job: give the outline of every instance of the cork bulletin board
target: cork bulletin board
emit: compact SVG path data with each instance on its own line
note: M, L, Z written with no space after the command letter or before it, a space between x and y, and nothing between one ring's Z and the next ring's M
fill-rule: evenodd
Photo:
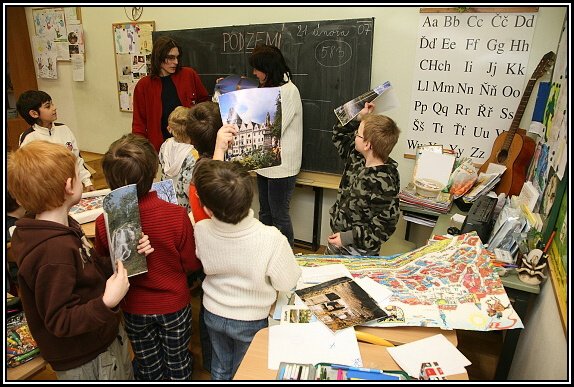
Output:
M138 81L143 77L149 74L151 63L152 41L152 32L155 27L155 22L151 21L137 22L115 23L112 25L117 81L117 86L120 111L133 112L133 92Z

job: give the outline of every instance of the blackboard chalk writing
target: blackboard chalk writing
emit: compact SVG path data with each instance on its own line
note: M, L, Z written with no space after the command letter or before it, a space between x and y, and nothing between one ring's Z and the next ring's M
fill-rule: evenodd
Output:
M280 31L273 31L269 32L265 31L249 32L235 32L226 32L222 33L222 43L223 53L236 52L244 53L246 51L252 51L258 44L274 45L281 49L281 41L282 35Z
M213 91L217 78L234 74L251 76L252 69L249 63L249 56L257 44L263 43L279 47L292 73L292 80L299 90L303 108L303 152L301 170L340 174L345 165L333 144L331 130L337 119L333 112L336 107L362 93L370 88L374 18L363 19L304 21L264 24L241 25L154 32L154 40L159 36L170 36L182 46L183 54L181 60L182 66L191 66L197 71L205 87Z
M347 63L353 56L352 49L349 43L343 41L327 40L317 44L315 51L315 58L320 65L326 67L338 67Z
M313 30L312 35L318 37L322 36L329 37L344 37L348 36L350 32L346 29L340 30L338 26L332 27L331 26L322 28L320 23L317 23L317 25Z

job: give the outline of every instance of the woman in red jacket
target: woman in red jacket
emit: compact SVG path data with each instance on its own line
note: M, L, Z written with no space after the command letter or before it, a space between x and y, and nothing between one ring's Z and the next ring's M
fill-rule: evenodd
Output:
M181 67L181 61L182 49L176 41L167 36L161 36L154 42L151 57L151 68L150 75L143 77L135 86L133 101L133 110L132 133L144 136L150 141L158 152L163 141L172 135L167 131L167 122L169 114L178 106L189 107L209 99L209 95L195 70L189 67Z

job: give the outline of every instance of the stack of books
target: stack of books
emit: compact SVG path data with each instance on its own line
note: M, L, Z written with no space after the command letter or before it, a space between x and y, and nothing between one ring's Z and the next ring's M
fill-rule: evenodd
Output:
M424 197L416 193L416 188L412 182L399 192L399 198L401 207L407 207L412 206L416 208L421 208L440 214L448 213L452 206L452 197L450 193L440 192L439 193L436 198L432 198Z
M480 173L477 180L474 185L472 189L464 195L462 197L465 202L470 203L474 202L477 198L490 192L494 187L501 179L502 173L498 173Z

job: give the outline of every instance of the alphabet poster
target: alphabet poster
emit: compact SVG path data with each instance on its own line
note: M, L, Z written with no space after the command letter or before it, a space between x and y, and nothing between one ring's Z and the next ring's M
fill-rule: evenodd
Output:
M435 9L421 9L416 47L416 57L409 124L401 139L407 142L406 148L414 155L417 145L439 144L454 152L459 157L471 157L476 164L483 164L490 155L494 141L500 133L510 128L528 79L526 72L532 46L532 39L536 22L536 8L520 8L518 12L497 12L495 8L480 12L459 12L455 9Z
M128 23L117 23L113 24L113 34L116 62L117 83L120 111L133 111L133 92L138 81L143 77L149 74L151 63L152 41L152 32L155 26L155 22L132 22Z

